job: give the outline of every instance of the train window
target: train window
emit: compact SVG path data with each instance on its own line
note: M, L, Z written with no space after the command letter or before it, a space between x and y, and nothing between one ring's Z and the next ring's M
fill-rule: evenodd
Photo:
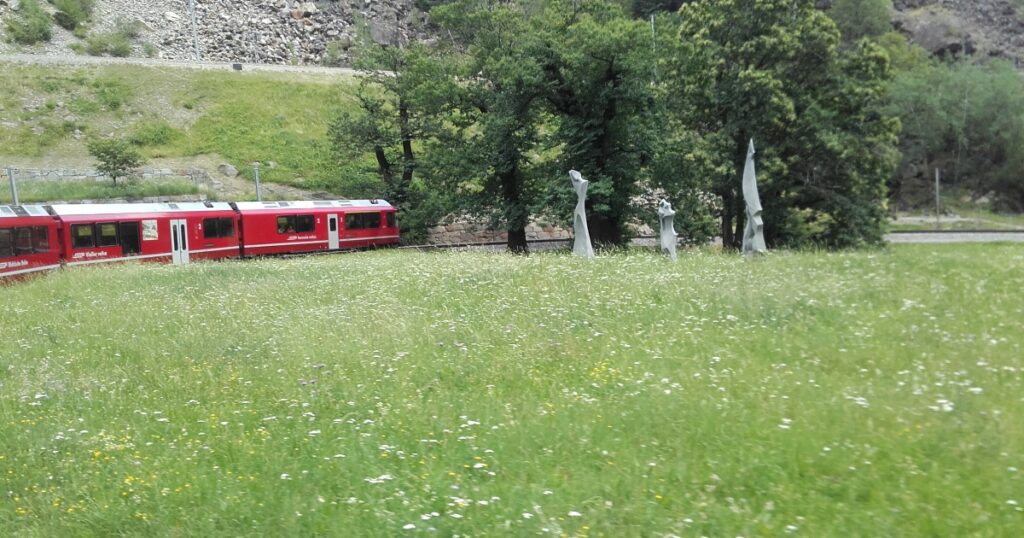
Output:
M15 229L15 254L18 255L31 254L33 250L32 247L32 228L28 227L19 227Z
M9 228L0 228L0 258L10 257L14 257L13 242L13 229Z
M214 218L208 218L204 219L202 225L204 233L204 238L215 238L219 237L218 233L218 219Z
M227 218L212 218L204 219L203 224L205 238L216 238L233 237L234 233L234 220L229 217Z
M392 228L396 227L396 215L394 212L386 213L386 225L388 228Z
M49 252L50 248L49 239L49 229L45 226L38 226L33 228L33 248L34 252L39 253Z
M219 237L234 237L234 219L230 217L219 218L218 230L219 232Z
M71 228L72 242L72 247L77 249L84 248L92 248L95 246L93 224L73 224Z
M284 216L277 216L277 232L280 234L291 233L295 233L294 222L294 217Z
M295 230L300 233L313 232L315 227L314 224L314 219L313 215L299 215L295 217L296 221Z
M347 213L345 223L346 228L351 230L362 229L374 229L380 227L381 219L379 213Z
M117 230L117 223L99 223L96 225L98 234L97 246L114 246L118 245Z
M315 221L313 215L291 215L287 216L277 216L277 230L279 234L294 233L302 233L313 232L315 229Z

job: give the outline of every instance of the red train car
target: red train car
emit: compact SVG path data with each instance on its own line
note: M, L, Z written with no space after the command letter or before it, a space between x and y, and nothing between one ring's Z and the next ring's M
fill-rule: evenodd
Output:
M344 200L340 201L244 202L231 204L239 211L243 242L242 255L254 256L302 252L312 252L397 244L399 239L395 208L384 200Z
M27 205L23 206L0 206L0 279L15 278L30 274L59 268L61 263L58 241L58 221L41 206Z
M101 263L130 259L159 261L183 265L193 259L213 259L239 256L241 251L237 223L237 214L228 203L196 202L188 203L97 204L73 204L48 206L49 212L59 219L63 259L68 266Z

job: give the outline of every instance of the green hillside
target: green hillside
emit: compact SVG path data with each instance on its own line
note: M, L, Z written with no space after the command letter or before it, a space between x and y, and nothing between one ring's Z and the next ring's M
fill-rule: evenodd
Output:
M4 65L0 88L0 162L30 158L52 167L91 163L84 144L89 137L113 135L129 137L148 158L184 158L213 154L251 177L250 162L262 161L261 177L268 181L315 189L340 191L345 170L332 162L325 137L328 123L351 103L347 93L354 79L297 73L258 73L122 66L63 68Z

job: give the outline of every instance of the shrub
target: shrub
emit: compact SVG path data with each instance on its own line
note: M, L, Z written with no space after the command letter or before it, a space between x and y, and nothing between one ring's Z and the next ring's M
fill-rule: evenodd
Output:
M42 9L37 0L22 0L19 15L6 19L7 32L10 40L22 44L29 45L50 40L52 33L52 21L49 15Z
M172 141L180 132L175 129L163 119L138 124L127 139L132 145L143 147L164 145Z
M127 177L136 168L143 164L143 157L127 142L120 139L93 139L87 143L88 152L99 161L97 168L100 172L111 177L116 186L118 177Z
M58 11L54 15L54 20L63 28L73 31L82 26L90 18L94 5L94 0L49 0L52 5L56 7Z
M116 20L114 33L122 35L127 39L133 39L138 37L141 35L143 28L143 23L138 20L128 19L123 17Z
M99 56L108 55L118 57L128 57L131 53L131 44L128 38L124 34L117 32L106 34L95 34L90 36L86 39L85 52L90 55L95 56Z

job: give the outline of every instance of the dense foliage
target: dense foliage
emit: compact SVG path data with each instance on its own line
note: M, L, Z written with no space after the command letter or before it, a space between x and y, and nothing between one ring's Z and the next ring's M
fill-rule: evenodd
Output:
M808 0L770 0L752 6L732 0L706 0L684 3L679 12L650 22L633 17L640 3L550 1L516 2L457 0L433 6L431 20L448 39L432 49L370 48L366 79L356 95L361 112L339 116L331 130L334 147L341 154L373 152L383 189L401 205L407 203L414 170L421 169L421 185L436 209L490 217L493 226L507 231L510 251L526 249L525 228L531 216L547 215L568 223L574 201L565 172L578 168L591 183L587 203L589 229L596 244L625 244L637 222L648 221L657 197L666 196L681 210L676 222L690 241L701 241L714 234L714 219L727 247L736 247L743 222L739 184L748 140L753 137L764 150L759 156L768 240L777 245L849 246L880 241L886 183L897 161L895 146L899 123L879 113L889 69L885 51L867 42L841 49L837 26ZM392 162L402 160L401 180ZM651 3L645 10L655 12L665 8Z
M893 7L891 0L835 0L828 14L836 23L840 30L844 40L849 43L854 43L865 37L878 37L892 30L892 22L891 22Z
M758 148L759 186L764 202L766 238L773 244L847 246L880 240L885 196L884 186L895 165L894 147L899 123L877 115L888 74L888 59L881 49L866 43L850 51L839 51L839 35L833 23L808 0L767 0L754 5L734 0L701 0L681 8L679 37L669 76L678 93L673 111L681 117L682 128L693 130L687 160L696 163L691 172L711 176L713 192L721 199L721 234L725 245L737 246L744 223L740 179L750 139Z
M947 63L930 59L921 50L906 52L907 44L898 36L887 36L884 42L902 67L891 85L887 113L903 117L903 135L901 140L902 164L892 183L893 200L902 207L913 207L931 202L933 194L932 184L936 168L941 171L943 185L975 198L988 196L998 210L1024 211L1024 90L1024 80L1013 66L1002 61L983 66L961 62Z

